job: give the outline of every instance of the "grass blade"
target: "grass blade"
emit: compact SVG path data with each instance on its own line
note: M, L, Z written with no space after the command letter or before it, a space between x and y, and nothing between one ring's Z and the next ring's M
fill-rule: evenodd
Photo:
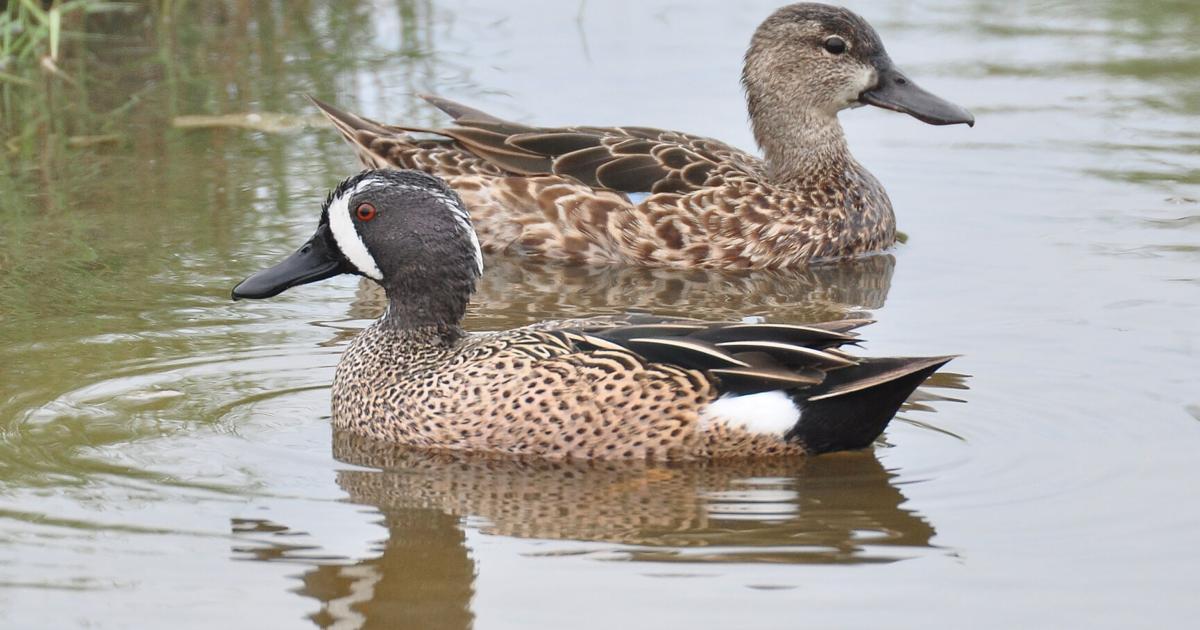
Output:
M44 25L47 21L47 16L44 10L33 0L21 0L21 3L27 11L33 14L37 21Z
M58 5L54 5L48 12L48 17L50 52L51 59L57 62L58 58L61 28L61 12Z

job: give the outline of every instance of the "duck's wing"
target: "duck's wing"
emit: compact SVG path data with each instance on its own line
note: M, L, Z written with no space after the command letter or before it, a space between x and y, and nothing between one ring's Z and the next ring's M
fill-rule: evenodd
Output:
M587 326L557 330L552 334L579 351L611 355L629 355L647 363L698 371L707 377L719 396L704 413L731 425L765 432L781 431L787 440L801 443L811 453L862 448L872 444L911 393L954 356L902 358L862 358L843 352L842 347L862 341L853 330L870 322L866 319L803 325L760 323L713 323L682 319L643 323ZM784 408L782 415L770 409ZM785 427L775 420L782 417Z
M555 334L580 350L598 350L630 353L646 361L702 371L713 377L722 393L742 395L779 389L810 389L825 382L827 373L856 366L862 361L838 349L859 342L859 336L850 330L868 322L864 320L812 325L728 322L718 323L680 318L646 318L632 321L578 320L576 325L557 329Z
M414 127L389 125L343 110L310 96L310 100L316 105L354 149L363 165L369 168L390 168L417 169L446 178L475 175L501 176L506 173L490 162L469 152L456 141L437 130L425 130ZM419 137L411 132L421 133L424 137Z
M636 126L535 128L502 120L480 111L439 97L425 96L426 100L451 116L456 126L439 130L457 141L472 153L509 172L526 175L552 174L570 177L590 186L630 193L683 193L720 184L728 168L749 175L758 167L757 159L720 141L674 131Z
M674 318L640 318L634 323L579 319L573 327L532 327L471 336L462 342L438 379L445 395L437 400L436 417L477 418L484 426L469 425L461 434L467 445L474 439L481 448L506 452L533 453L551 457L678 458L781 455L856 449L871 445L914 389L952 357L867 359L842 351L859 340L851 330L864 320L828 325L795 325L748 323L716 323Z
M729 176L754 177L761 172L761 160L717 140L673 131L640 127L572 127L542 128L506 121L476 109L437 96L423 97L454 119L454 126L435 129L401 125L384 125L312 99L369 164L421 168L420 159L440 161L434 169L446 175L465 171L489 174L559 175L593 187L629 193L684 193L721 184ZM440 140L418 140L412 133L434 134ZM446 153L468 154L455 156Z

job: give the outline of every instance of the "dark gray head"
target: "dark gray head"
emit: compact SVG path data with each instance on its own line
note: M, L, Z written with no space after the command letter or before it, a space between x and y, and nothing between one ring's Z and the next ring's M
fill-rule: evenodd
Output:
M467 301L482 273L482 253L466 209L458 195L440 179L418 171L366 170L341 182L327 197L316 233L296 252L276 266L254 274L234 288L232 297L259 299L274 296L289 288L345 273L363 275L383 285L389 296L388 318L403 326L457 326L464 313Z
M832 117L844 108L868 104L907 113L929 124L973 124L974 119L968 111L919 88L893 65L877 33L863 18L844 8L814 3L798 3L779 8L757 28L746 55L743 79L752 118L769 116L767 110L795 115L823 114ZM762 134L773 133L776 129L762 129Z

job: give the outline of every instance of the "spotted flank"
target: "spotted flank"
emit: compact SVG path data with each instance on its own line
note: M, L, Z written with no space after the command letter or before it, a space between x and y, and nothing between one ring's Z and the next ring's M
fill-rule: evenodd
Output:
M881 184L851 154L837 116L839 111L866 104L905 113L935 125L975 122L969 112L921 89L892 64L877 33L865 20L848 10L806 2L778 9L757 28L746 54L742 78L751 125L763 158L711 138L674 131L636 126L534 126L508 121L444 98L426 95L422 98L452 118L452 125L436 128L386 125L313 100L355 150L366 168L417 169L444 178L468 207L483 250L565 261L694 268L782 268L883 250L895 242L895 219L891 203Z
M551 458L687 460L691 459L810 454L870 446L909 394L950 357L927 359L892 359L893 369L881 372L870 358L832 361L821 348L858 342L836 322L799 327L774 324L758 327L631 316L627 322L574 320L568 328L548 330L538 327L467 336L449 347L415 334L391 335L379 323L357 338L341 362L334 385L334 422L337 427L387 441L446 449L532 455ZM726 350L703 339L720 336L735 326L741 339L759 333L761 342L748 351ZM803 336L811 346L779 340Z

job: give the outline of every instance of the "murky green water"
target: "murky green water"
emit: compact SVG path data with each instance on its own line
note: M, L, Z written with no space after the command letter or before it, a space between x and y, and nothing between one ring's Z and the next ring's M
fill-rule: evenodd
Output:
M0 619L5 627L410 627L418 628L1186 627L1200 611L1200 471L1200 4L1183 0L1022 2L936 0L851 3L878 27L894 59L925 86L975 110L977 128L933 128L889 112L857 110L842 116L856 154L888 187L909 242L885 256L789 274L718 275L659 271L564 269L494 258L468 325L489 328L632 306L710 317L751 314L802 322L864 310L880 321L866 331L872 354L965 354L940 393L964 402L927 402L905 411L873 452L829 456L792 464L656 468L484 464L398 454L330 436L327 389L338 354L379 307L350 277L294 291L269 302L232 304L227 296L234 281L276 259L310 233L325 189L355 168L351 151L321 122L286 133L172 127L173 116L271 112L310 116L307 92L382 119L433 124L439 117L410 94L432 90L507 117L542 123L640 124L676 128L752 145L736 78L749 33L777 2L419 2L228 2L104 19L109 37L88 42L80 62L66 65L85 88L53 87L19 106L0 184ZM117 134L90 147L68 147L68 136Z

